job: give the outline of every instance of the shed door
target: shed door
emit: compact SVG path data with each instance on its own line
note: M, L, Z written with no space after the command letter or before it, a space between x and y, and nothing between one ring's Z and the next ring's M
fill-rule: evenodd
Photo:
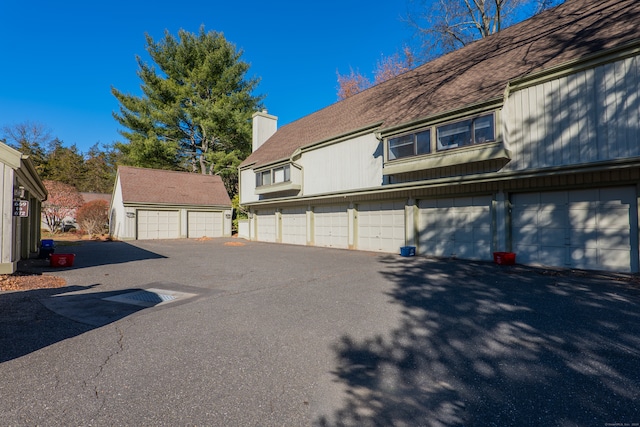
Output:
M512 195L512 243L517 261L527 264L627 272L638 272L637 249L637 240L629 230L637 228L636 190L632 187L619 187L615 188L518 194Z
M405 245L405 202L395 201L397 202L388 202L366 203L360 204L357 209L358 239L357 247L361 250L378 251L394 253L399 253L401 247Z
M222 212L213 212L189 211L187 215L188 219L188 238L213 237L223 237L223 216Z
M347 205L341 205L337 206L319 206L314 209L314 241L316 246L332 247L339 248L348 248L348 216Z
M276 221L275 210L271 209L272 210L268 210L260 211L256 212L256 226L257 228L256 233L258 241L267 242L276 242L276 238L277 234L276 229Z
M281 219L282 217L282 243L306 245L307 241L307 227L306 208L287 208L282 210Z
M427 200L419 201L419 252L428 255L449 257L454 256L464 259L492 260L492 215L491 210L492 196L469 197Z
M180 227L178 211L160 210L137 210L137 239L143 240L150 239L170 239L179 238L179 231Z

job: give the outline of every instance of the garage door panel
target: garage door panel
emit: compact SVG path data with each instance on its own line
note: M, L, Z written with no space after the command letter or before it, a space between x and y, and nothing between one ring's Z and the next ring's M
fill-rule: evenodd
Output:
M547 227L538 228L537 237L537 243L542 245L555 246L560 246L564 245L564 237L560 240L558 236L564 236L565 228Z
M577 208L572 206L569 211L569 221L571 225L575 227L582 226L586 227L587 226L596 227L597 222L597 212L595 208Z
M567 192L547 192L545 193L539 193L539 202L544 205L549 204L562 206L567 204L569 200Z
M600 228L614 228L618 229L621 227L626 227L629 223L629 207L618 206L616 207L601 207L598 211L595 216Z
M637 248L632 248L632 242L636 242L631 233L631 224L637 224L636 192L634 187L621 187L617 188L579 190L513 195L512 226L513 245L519 261L526 263L574 268L597 269L620 271L630 271L637 268L637 262L632 263L631 254L637 252ZM536 204L531 202L536 199L540 201Z
M567 220L566 208L562 207L543 207L538 212L538 216L537 223L539 227L545 227L552 226L560 224L565 224Z
M632 253L628 250L621 250L605 249L607 250L597 249L597 258L602 266L604 266L606 269L615 270L621 265L630 265L631 259L630 254Z
M598 231L594 228L589 229L573 229L572 233L570 233L569 244L573 247L598 248L598 241ZM564 230L560 231L557 231L557 233L564 232Z
M147 210L138 210L136 215L137 219L137 238L141 240L154 239L170 239L179 238L179 211Z
M306 245L307 241L306 235L307 233L307 229L306 208L288 208L282 210L281 222L282 226L282 242L290 244Z
M188 238L216 237L222 237L224 233L223 226L223 212L189 211L187 215Z
M315 245L327 247L348 248L348 222L347 205L341 206L322 206L314 208L314 233Z
M266 210L264 211L257 211L256 216L257 237L258 241L267 242L276 242L276 225L275 210Z
M456 256L469 259L490 259L492 242L491 213L492 196L481 196L419 201L419 248L421 253L438 256Z
M405 205L404 201L393 201L389 202L380 202L362 203L357 206L357 234L358 238L357 245L358 249L364 250L388 252L393 252L398 253L400 249L405 243Z

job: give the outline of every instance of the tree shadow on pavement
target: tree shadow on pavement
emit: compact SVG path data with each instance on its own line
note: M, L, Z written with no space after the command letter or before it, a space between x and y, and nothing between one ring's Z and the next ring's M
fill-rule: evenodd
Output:
M344 386L347 394L343 406L333 413L316 420L315 425L324 426L576 426L640 422L640 288L631 280L623 281L615 275L538 269L517 266L507 267L484 263L418 258L410 259L389 256L381 258L381 274L395 285L389 294L390 303L400 305L402 322L387 335L360 340L345 335L334 347L337 363L335 380Z

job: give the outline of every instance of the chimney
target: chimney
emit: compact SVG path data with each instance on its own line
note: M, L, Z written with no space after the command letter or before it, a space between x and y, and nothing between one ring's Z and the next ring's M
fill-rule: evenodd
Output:
M266 109L253 114L252 119L252 152L256 151L260 146L276 132L277 128L277 117L268 114Z

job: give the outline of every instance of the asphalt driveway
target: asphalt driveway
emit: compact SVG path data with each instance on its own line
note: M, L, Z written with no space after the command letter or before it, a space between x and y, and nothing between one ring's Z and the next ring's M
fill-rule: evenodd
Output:
M0 425L53 425L372 426L576 426L640 425L640 288L633 278L450 260L248 242L229 239L91 243L70 247L76 255L74 267L54 271L69 282L68 288L0 293Z

